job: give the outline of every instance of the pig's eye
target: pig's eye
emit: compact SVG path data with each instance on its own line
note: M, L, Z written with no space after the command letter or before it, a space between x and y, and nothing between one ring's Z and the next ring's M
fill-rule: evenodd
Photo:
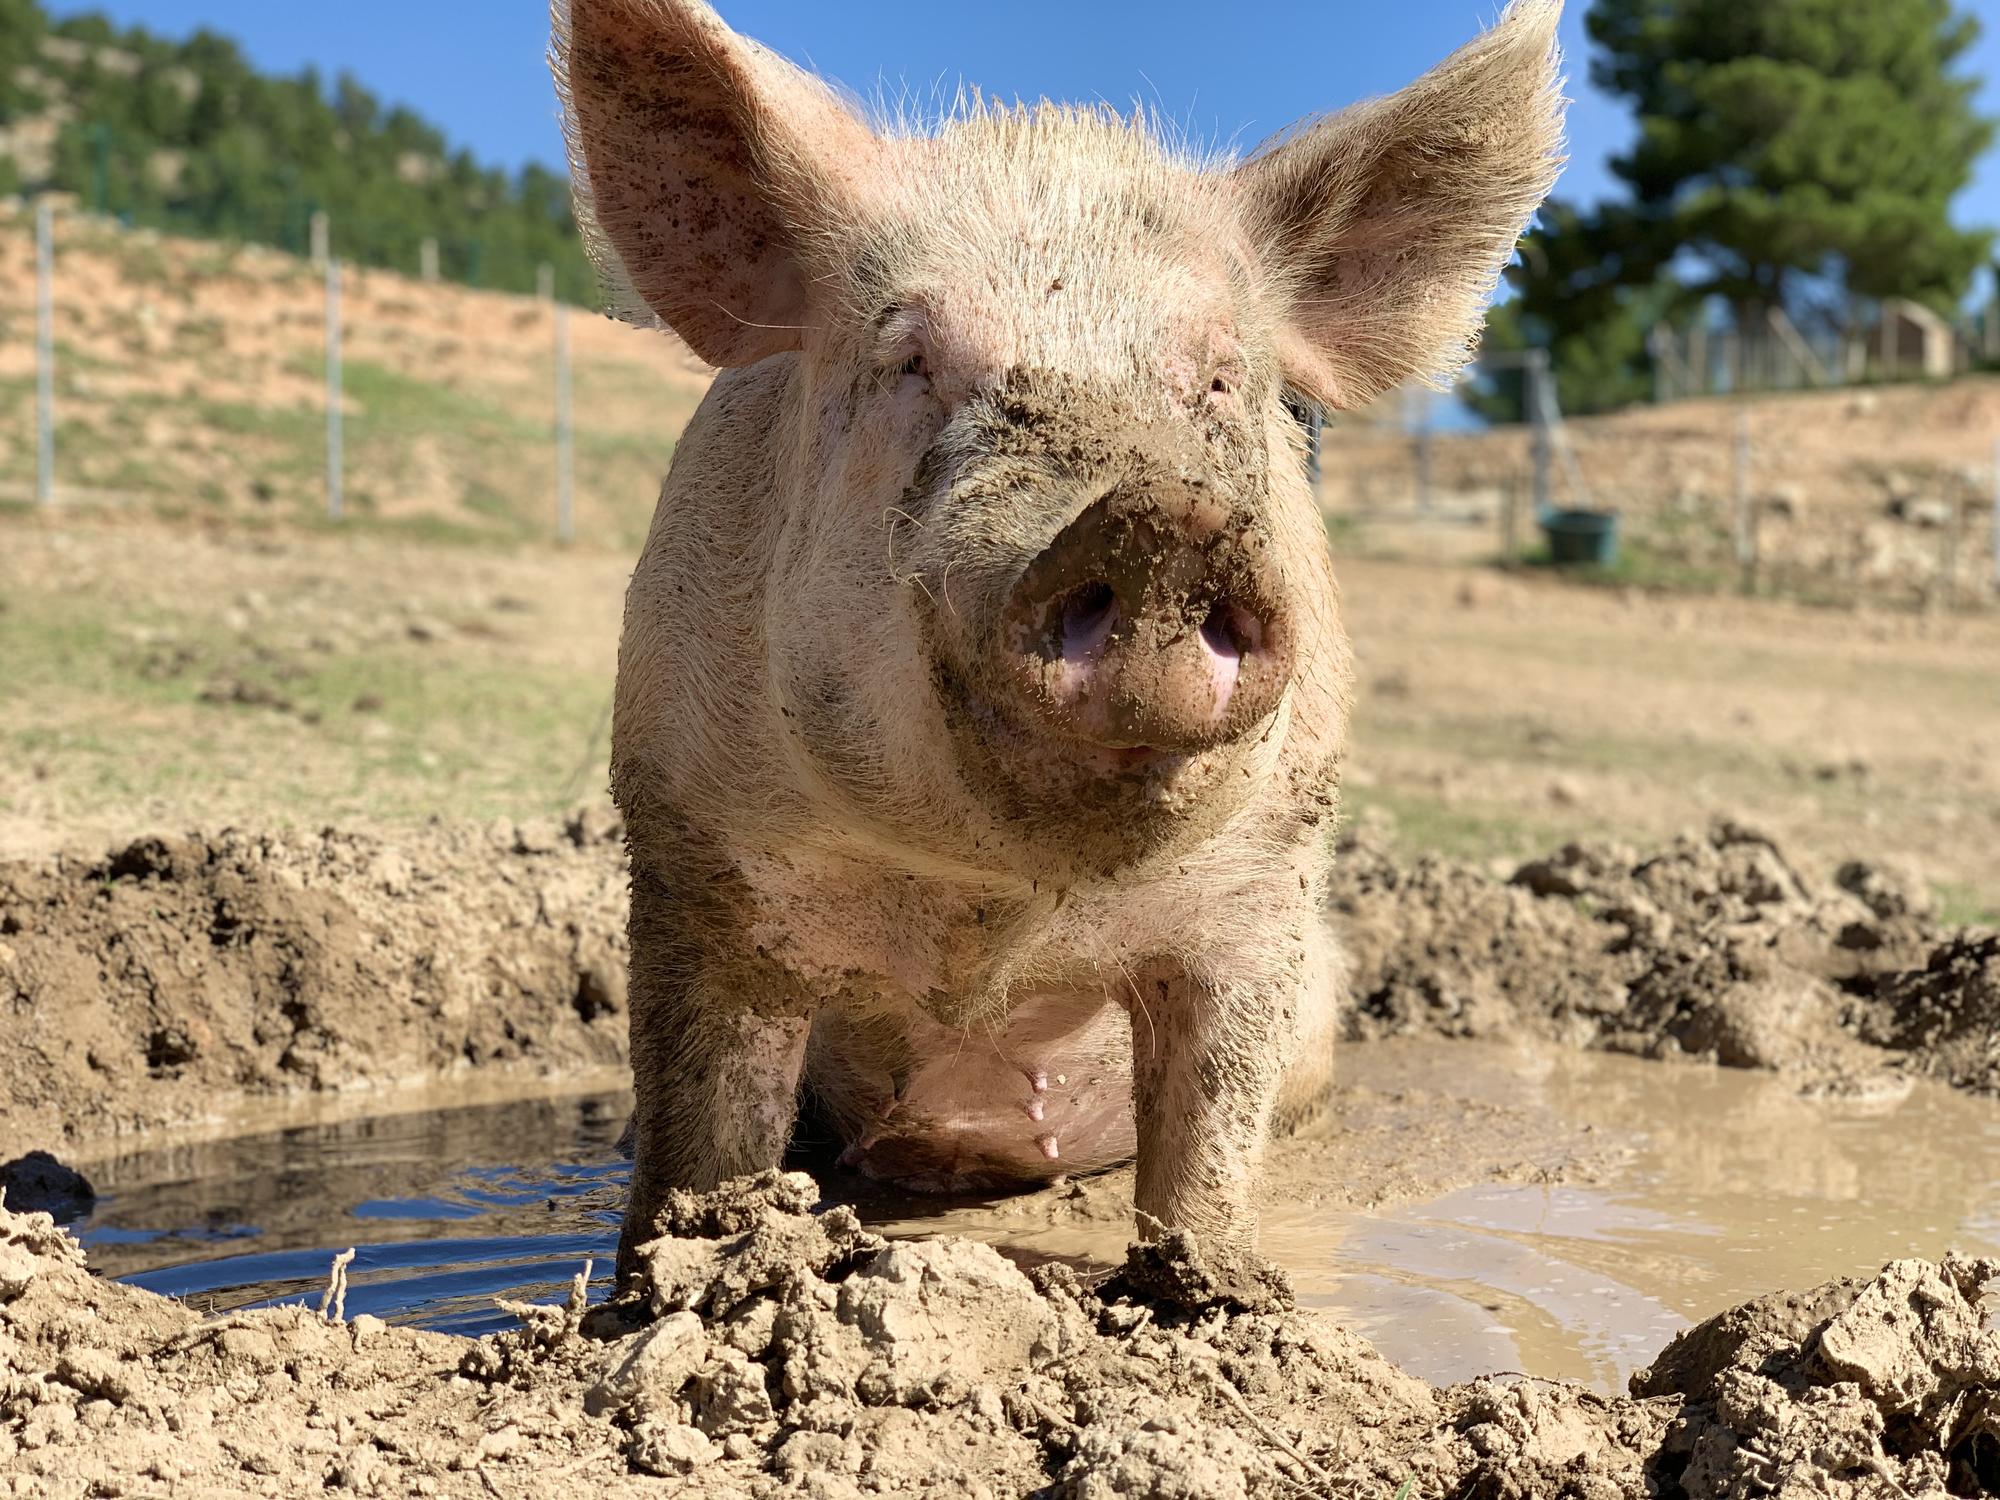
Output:
M1225 400L1235 395L1241 380L1235 371L1219 370L1213 375L1208 394L1211 401Z
M929 380L929 370L925 356L921 352L912 354L897 370L898 376Z

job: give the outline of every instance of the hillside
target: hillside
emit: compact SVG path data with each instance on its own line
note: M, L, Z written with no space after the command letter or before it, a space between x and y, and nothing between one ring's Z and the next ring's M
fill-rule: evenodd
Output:
M182 240L69 214L58 219L56 297L59 506L258 523L318 523L324 501L324 292L321 276L300 259L260 247ZM550 306L534 300L351 267L344 276L346 507L353 525L471 540L508 541L548 537L553 524L553 344ZM642 536L675 439L707 385L707 375L674 339L579 312L571 316L576 434L576 533L580 543L632 550ZM0 502L27 503L33 480L33 240L31 215L0 206Z
M596 285L576 235L565 177L534 165L514 175L483 165L408 107L385 107L353 78L342 74L330 87L312 69L288 78L255 70L232 40L203 29L178 42L88 14L54 21L37 0L0 0L0 193L68 192L93 211L174 233L254 241L303 253L313 212L331 216L336 254L353 261L416 272L426 237L438 243L438 272L446 279L516 291L533 291L541 264L553 266L559 296L588 303Z

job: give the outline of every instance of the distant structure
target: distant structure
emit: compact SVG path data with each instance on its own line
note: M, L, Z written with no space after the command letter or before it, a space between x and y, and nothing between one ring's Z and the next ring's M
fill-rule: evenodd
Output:
M1958 363L1957 332L1949 322L1926 306L1904 299L1888 299L1881 304L1880 319L1868 335L1868 358L1871 365L1889 377L1947 378L1954 374Z

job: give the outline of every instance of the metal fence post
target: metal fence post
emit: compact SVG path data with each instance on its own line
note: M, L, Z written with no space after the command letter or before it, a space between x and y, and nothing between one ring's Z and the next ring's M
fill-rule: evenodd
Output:
M54 416L53 203L45 195L37 200L36 217L36 470L35 497L38 505L47 506L53 502L55 453Z
M1944 600L1947 605L1956 603L1958 564L1962 529L1965 522L1965 506L1961 496L1955 493L1948 500L1948 512L1940 541L1939 566Z
M1995 591L2000 593L2000 439L1996 439L1994 449L1993 501L1990 543L1992 564L1992 580Z
M435 283L439 278L439 251L438 242L435 237L426 237L421 240L419 249L420 279L427 283Z
M327 512L329 520L337 522L343 518L344 440L343 421L340 264L337 260L329 259L326 264L326 329L325 333L327 430L326 473Z
M1732 499L1734 546L1744 593L1753 592L1755 587L1756 551L1753 520L1749 490L1750 442L1747 410L1739 405L1736 412L1732 456Z
M1532 425L1533 507L1537 520L1553 509L1551 488L1553 449L1553 437L1551 417L1550 362L1548 350L1532 347L1524 353L1525 397Z
M572 381L568 313L567 305L557 301L553 306L555 374L555 453L557 514L556 527L558 541L565 544L573 541L573 436L571 414Z
M309 222L309 254L312 265L323 267L331 262L329 215L323 210L313 210Z
M1417 505L1420 510L1427 511L1431 508L1433 497L1433 451L1432 402L1428 392L1418 392L1420 405L1416 443L1416 475Z
M537 266L537 297L541 300L547 302L553 301L555 296L555 269L551 263L544 262Z

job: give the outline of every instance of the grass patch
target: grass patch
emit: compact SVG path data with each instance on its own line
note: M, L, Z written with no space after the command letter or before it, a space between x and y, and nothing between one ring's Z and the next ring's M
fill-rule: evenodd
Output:
M588 744L610 691L610 674L582 674L532 662L487 646L414 641L395 636L326 652L264 642L261 630L242 635L219 624L156 610L125 610L116 630L106 622L101 601L35 593L14 596L0 619L0 700L34 705L32 715L0 716L0 753L10 764L58 767L63 793L78 806L129 805L160 799L192 807L238 806L251 786L257 807L302 824L349 819L416 821L435 815L469 820L552 810L603 785L602 747ZM257 689L251 702L232 701L227 688L238 683ZM574 772L589 751L597 758L576 787Z
M548 439L544 425L517 418L491 400L438 383L418 379L369 361L349 360L343 366L343 390L348 400L360 406L362 412L349 418L350 425L382 434L406 436L416 433L453 433L484 438L509 438L519 441Z
M1555 563L1546 543L1537 544L1523 553L1515 565L1582 584L1622 589L1635 588L1650 592L1714 594L1732 586L1732 576L1725 571L1691 559L1676 550L1657 548L1641 537L1621 536L1617 557L1609 565Z
M1386 816L1390 824L1389 840L1402 854L1433 854L1467 863L1482 864L1495 859L1522 860L1547 852L1589 831L1583 828L1527 815L1515 808L1450 804L1411 791L1379 786L1345 788L1341 794L1348 821L1357 820L1373 811Z
M1952 882L1937 882L1932 886L1938 905L1940 924L1953 927L1978 926L2000 926L2000 896L1963 884Z

